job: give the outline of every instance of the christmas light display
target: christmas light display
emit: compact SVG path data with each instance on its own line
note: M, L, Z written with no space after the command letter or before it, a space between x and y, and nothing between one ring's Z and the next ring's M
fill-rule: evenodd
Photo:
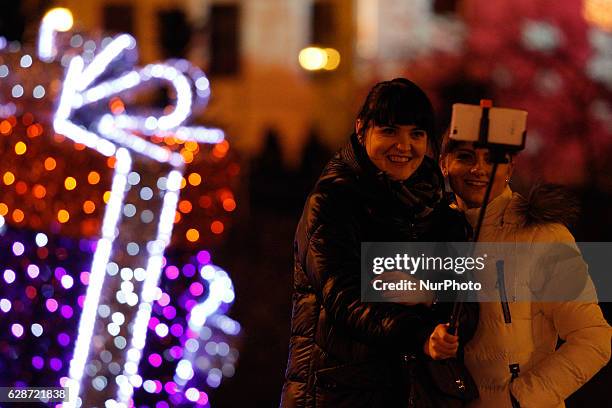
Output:
M0 254L2 289L0 293L0 329L4 334L0 341L0 365L6 378L14 379L11 385L50 385L53 379L65 378L70 357L66 352L74 342L79 315L91 275L88 270L91 256L95 250L96 240L86 239L79 240L26 230L19 230L6 225L0 216L0 245L10 250ZM139 371L143 379L143 385L135 390L135 405L155 407L209 405L208 394L194 383L213 388L219 386L222 377L232 377L238 353L233 340L240 330L240 325L225 314L234 296L226 273L212 263L209 251L200 251L182 265L169 262L165 265L158 299L153 304L152 317L148 323L149 335ZM112 361L110 352L102 352L100 362L86 366L86 376L96 388L104 389L109 379L95 373L102 364L119 373L120 366ZM189 317L196 316L195 309L201 305L215 306L218 298L222 298L218 309L214 311L203 326L194 326ZM98 309L100 315L109 316L114 325L122 322L121 315L111 313L110 307L105 306ZM145 272L142 268L132 272L137 279L144 279ZM131 272L127 270L115 270L114 265L110 271L125 276ZM186 382L180 376L185 376L185 371L194 377ZM206 283L220 279L214 288ZM186 363L179 365L182 360L191 361L191 371ZM210 299L206 292L217 294ZM205 306L210 312L215 307ZM193 399L197 389L198 399Z
M173 380L162 385L174 405L189 401L204 405L209 402L206 393L191 385L198 370L205 373L208 386L217 387L223 375L232 375L236 354L226 342L209 340L238 334L241 326L224 314L233 300L233 288L227 273L209 263L203 251L197 255L203 283L195 282L188 289L193 296L206 298L201 302L186 302L180 306L186 311L183 324L175 321L170 327L153 316L156 302L169 296L158 287L159 277L167 261L163 253L171 238L173 225L181 220L180 212L189 214L193 207L189 201L179 201L179 193L188 183L197 187L203 181L196 171L183 178L184 165L194 161L198 142L215 144L211 158L223 159L229 148L220 130L182 125L194 106L204 106L210 94L209 83L204 74L184 61L176 61L172 64L153 64L135 70L135 41L131 36L122 35L95 43L71 36L70 46L87 48L91 55L61 54L57 41L59 31L68 31L66 19L53 19L48 14L43 20L38 48L39 61L19 52L19 47L9 44L8 63L0 67L0 74L9 78L10 101L1 105L7 119L0 123L0 134L11 135L19 128L19 116L29 138L39 137L52 124L58 134L74 141L79 150L88 147L109 158L106 164L114 169L110 190L104 193L105 208L100 239L89 247L94 251L90 272L81 273L81 282L87 286L86 295L79 295L78 305L83 309L76 338L61 337L65 343L75 345L68 376L61 377L60 384L71 387L71 400L63 406L131 406L134 386L153 393L161 393L161 381L142 377L139 367L142 359L155 366L161 366L160 354L144 356L147 328L164 338L170 334L180 339L180 346L166 356L177 361ZM122 99L150 84L165 82L175 96L175 104L157 115L151 108L143 115L129 115ZM49 64L51 73L61 71L56 60L67 67L64 82L44 85L21 82L25 75L10 71L16 58L22 70ZM34 123L28 98L22 98L26 91L41 102L54 97L59 101L53 117L47 117L48 109L41 109L41 123ZM12 223L22 223L26 217L13 193L2 197L0 215L7 215L12 205ZM221 189L218 194L226 213L235 210L235 202L229 189ZM31 188L32 194L39 199L52 196L49 186L38 183ZM51 229L69 222L71 211L61 208ZM87 168L87 181L91 186L100 183L102 171ZM205 341L203 348L210 356L219 356L217 363L199 360L199 341ZM83 202L83 213L90 214L102 205L90 199ZM68 274L55 275L62 285L72 287L76 279ZM176 308L164 300L163 316L176 319ZM54 171L59 157L44 158L44 170ZM28 152L28 145L20 140L13 148L18 157ZM218 235L223 232L224 224L215 219L210 225L211 233ZM64 190L73 191L79 183L71 176L64 179ZM190 227L184 236L194 243L200 238L198 230ZM12 171L4 171L3 182L11 186L16 178ZM203 209L210 209L212 200L203 195L198 202ZM17 195L29 186L20 180L15 185ZM175 279L174 269L166 265L166 278ZM43 224L44 217L33 216L30 225ZM57 300L47 299L45 308L56 308ZM22 326L16 323L10 330L18 334ZM234 164L228 172L237 175L239 169ZM39 367L41 355L31 361ZM171 147L185 145L178 153ZM11 280L11 272L6 272L5 279ZM42 333L37 325L33 333ZM169 142L170 149L159 142Z

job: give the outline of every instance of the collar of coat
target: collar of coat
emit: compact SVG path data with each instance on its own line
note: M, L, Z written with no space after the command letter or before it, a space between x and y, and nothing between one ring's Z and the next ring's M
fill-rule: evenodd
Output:
M537 184L525 195L514 192L508 187L497 197L488 204L483 224L513 224L523 227L535 226L552 223L558 223L568 226L575 222L579 213L579 209L576 199L563 187L552 184ZM480 208L465 210L466 217L473 227L477 221Z
M443 195L443 177L437 163L429 157L425 156L422 163L413 174L406 180L400 181L390 178L387 174L376 167L369 158L365 149L358 140L357 135L353 134L350 138L350 142L341 149L337 156L355 175L357 179L363 181L369 188L362 192L367 194L374 200L383 200L390 194L400 205L410 208L416 218L426 217L441 200Z

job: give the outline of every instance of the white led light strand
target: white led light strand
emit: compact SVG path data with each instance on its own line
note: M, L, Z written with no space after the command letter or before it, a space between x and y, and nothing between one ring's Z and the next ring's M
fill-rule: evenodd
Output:
M76 407L85 365L88 358L99 302L100 295L103 287L106 270L110 256L113 242L115 238L115 233L120 216L127 185L127 176L131 169L132 161L129 152L124 148L119 148L116 154L117 161L113 178L110 198L106 208L102 226L102 238L98 241L92 264L90 277L79 325L77 338L69 371L69 379L66 386L70 388L70 400L64 404L64 407Z
M62 32L67 31L73 26L73 17L69 10L64 8L56 8L49 11L44 17L39 28L38 47L38 55L41 60L48 62L53 60L57 54L57 51L55 41L56 32Z
M150 247L145 279L140 297L141 301L134 322L130 347L127 352L128 359L125 365L123 374L129 379L119 389L117 399L122 403L128 403L133 394L132 378L138 375L134 370L130 370L130 367L138 367L146 340L147 325L150 319L153 302L158 289L158 283L161 272L163 253L171 238L174 216L179 196L182 172L177 170L172 170L167 177L167 191L164 196L163 205L157 230L157 236L154 242Z
M232 281L226 272L220 268L209 264L203 267L200 272L201 277L209 283L209 294L205 301L197 305L190 311L188 323L191 330L195 332L199 332L207 321L211 326L221 329L225 334L236 335L240 332L240 324L234 320L222 314L218 313L223 304L231 304L235 297ZM193 362L197 356L197 352L187 349L183 353L183 357L177 365L174 377L174 381L180 386L185 386L193 377Z
M127 149L161 163L169 163L174 169L169 173L155 241L150 247L146 264L146 275L133 323L133 328L121 375L116 378L118 389L116 397L105 402L107 406L127 407L133 394L133 387L143 383L137 370L146 340L146 333L161 271L164 250L170 241L184 164L182 156L130 132L137 131L146 135L157 134L171 135L180 139L208 143L218 143L224 139L223 132L218 129L181 126L191 113L193 98L209 97L209 83L199 75L195 96L189 78L178 69L164 64L151 64L140 70L134 70L117 78L100 83L98 79L110 65L136 46L134 39L128 35L120 35L114 39L86 66L82 57L76 55L69 63L54 120L55 131L106 156L116 156L117 160L110 199L105 212L102 235L94 255L90 281L79 326L79 330L67 385L71 387L71 399L63 406L72 407L78 403L85 366L89 358L92 336L94 331L99 301L104 285L104 279L115 237L115 233L122 211L127 185L126 177L131 167L131 159ZM86 109L88 105L98 102L151 81L165 81L173 87L177 95L175 109L168 115L143 117L105 114L93 119L88 127L73 123L72 117L75 110ZM214 294L208 303L217 301Z

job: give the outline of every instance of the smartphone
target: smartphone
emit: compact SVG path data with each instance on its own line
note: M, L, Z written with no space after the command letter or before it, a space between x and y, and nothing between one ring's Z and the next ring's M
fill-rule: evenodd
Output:
M450 139L458 141L477 143L482 146L498 146L513 150L522 150L525 146L527 111L515 109L497 107L485 108L477 105L461 104L453 104L452 116L450 130Z

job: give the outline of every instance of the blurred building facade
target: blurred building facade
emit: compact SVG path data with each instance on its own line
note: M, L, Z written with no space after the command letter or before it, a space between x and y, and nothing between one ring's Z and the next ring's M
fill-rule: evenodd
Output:
M184 57L201 66L212 79L213 98L204 116L205 120L226 129L235 147L247 156L255 156L262 150L265 137L271 129L278 134L285 164L296 169L309 135L317 131L326 147L334 148L345 141L365 91L374 80L401 74L407 62L436 51L457 52L461 46L461 23L454 17L457 7L457 0L416 0L408 2L400 0L93 0L86 1L67 0L61 3L73 11L77 24L86 30L104 29L113 32L130 32L137 38L142 63L173 57ZM338 68L331 71L311 72L299 67L298 56L300 50L311 45L335 48L342 56Z
M328 135L344 135L349 118L347 110L337 107L351 100L353 85L351 57L353 26L349 17L353 12L352 0L336 0L329 2L328 15L322 17L330 26L326 35L313 38L312 29L314 24L312 14L316 8L311 1L293 0L249 0L239 1L183 0L146 0L124 1L91 0L86 2L69 0L63 4L74 12L76 22L88 30L103 28L112 32L130 32L137 38L142 63L150 62L170 57L188 58L202 67L212 80L213 96L204 116L206 120L224 128L230 136L234 147L249 156L262 150L265 134L271 129L278 132L286 164L298 163L302 146L312 127L317 125ZM343 58L337 71L311 74L299 67L298 60L299 51L320 37L330 42L325 46L337 48Z

